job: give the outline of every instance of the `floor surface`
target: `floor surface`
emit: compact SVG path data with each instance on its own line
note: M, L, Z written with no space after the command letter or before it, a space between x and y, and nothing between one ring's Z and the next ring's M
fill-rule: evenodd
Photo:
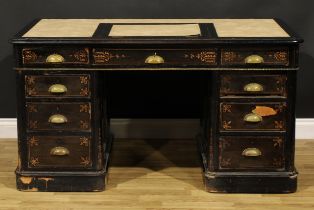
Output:
M112 159L110 165L108 185L107 190L103 192L80 193L24 192L17 191L15 187L15 176L13 172L17 164L17 142L13 139L0 139L0 209L59 210L71 209L75 210L86 209L106 209L151 210L190 209L211 209L232 210L236 209L247 210L298 210L309 209L314 210L314 140L298 140L296 146L296 164L300 174L299 179L298 192L290 194L230 194L208 193L204 191L204 187L202 182L201 171L196 150L196 146L194 140L152 140L118 139L114 143Z

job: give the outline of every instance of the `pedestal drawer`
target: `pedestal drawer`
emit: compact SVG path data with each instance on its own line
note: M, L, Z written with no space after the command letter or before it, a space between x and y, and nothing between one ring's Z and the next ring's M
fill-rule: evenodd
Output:
M27 137L28 151L28 167L33 168L87 168L91 167L92 163L91 158L91 136L43 136L31 135Z
M244 48L238 47L240 48L222 49L221 52L221 65L226 66L235 66L250 67L255 66L259 67L266 66L289 66L290 63L289 58L289 52L288 48L283 47L269 48L262 47L248 48Z
M27 66L32 65L41 65L57 67L60 66L65 66L84 65L89 64L89 48L72 47L62 46L64 47L54 46L45 47L31 47L22 49L21 53L22 57L22 64Z
M56 103L42 102L38 103L30 102L26 103L27 111L27 126L28 130L36 131L41 130L53 130L60 131L64 130L83 131L89 131L91 128L91 103Z
M260 102L240 103L224 102L220 104L220 131L285 131L286 127L286 103L284 102L272 103L268 102L264 103Z
M284 141L283 137L269 136L250 136L241 137L239 136L225 136L219 138L219 169L248 169L252 170L257 169L283 169L285 164L284 157Z
M63 75L25 75L25 93L26 97L59 97L57 98L66 97L90 97L90 75L83 74L77 75L70 75L67 74Z
M220 77L220 96L231 96L235 95L244 96L268 96L266 95L273 96L286 96L286 85L287 77L284 75L267 75L245 74L241 74L222 74Z

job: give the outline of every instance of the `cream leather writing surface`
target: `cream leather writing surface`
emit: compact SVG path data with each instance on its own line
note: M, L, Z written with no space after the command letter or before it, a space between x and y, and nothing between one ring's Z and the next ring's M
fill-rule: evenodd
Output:
M192 25L196 23L213 23L219 37L290 37L273 19L42 19L32 28L26 33L25 33L23 37L92 37L92 36L100 23L168 23L166 24L175 23L191 23ZM168 33L176 33L174 30ZM119 32L115 31L116 35ZM182 30L181 28L176 30Z
M200 29L198 24L160 24L156 25L113 25L111 30L109 34L109 36L186 36L199 35L201 34Z

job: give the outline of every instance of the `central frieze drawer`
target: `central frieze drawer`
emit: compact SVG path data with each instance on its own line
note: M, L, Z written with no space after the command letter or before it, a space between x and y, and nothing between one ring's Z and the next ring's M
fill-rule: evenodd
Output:
M39 65L52 66L56 67L61 66L84 65L89 64L89 48L71 47L66 47L52 46L50 47L36 47L24 48L21 53L22 57L22 64L27 65Z
M92 163L91 158L91 136L42 136L32 135L27 137L28 149L28 167L33 168L87 168L91 167Z
M287 77L284 75L254 75L246 74L248 75L234 74L223 74L220 78L220 96L231 96L235 95L244 96L254 96L252 95L261 96L286 96L286 85Z
M93 62L95 65L132 66L140 66L157 67L178 66L176 67L185 66L213 66L217 65L217 54L216 49L109 49L97 48L93 50Z
M221 65L226 66L253 66L251 65L258 66L289 66L290 63L289 58L289 48L235 48L233 49L221 49Z
M277 103L273 103L269 102L265 103L258 102L246 103L240 103L224 102L220 104L220 130L223 131L286 131L286 102Z
M257 136L235 137L228 136L219 138L219 169L264 169L280 169L284 168L284 142L283 137L275 137L271 136L269 137L261 136L255 137Z
M27 128L34 131L41 130L53 130L60 131L58 130L89 131L91 128L91 104L89 103L53 103L44 102L36 103L30 102L26 103L27 113Z
M90 75L70 75L64 74L66 75L25 75L25 93L26 97L59 97L57 98L66 97L90 97Z

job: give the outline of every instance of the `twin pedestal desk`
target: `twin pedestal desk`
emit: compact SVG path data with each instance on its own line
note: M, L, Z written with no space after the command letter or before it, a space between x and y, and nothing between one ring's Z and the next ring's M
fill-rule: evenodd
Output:
M268 19L157 19L41 19L33 22L13 38L18 104L18 148L19 162L16 171L17 189L25 191L101 191L105 189L111 141L109 118L106 111L106 73L114 71L143 72L162 72L166 78L168 72L176 73L203 71L207 86L203 97L204 111L200 119L200 132L197 138L200 158L202 163L204 184L208 192L277 193L295 192L297 185L297 172L294 165L296 73L298 69L299 44L303 41L278 20Z

